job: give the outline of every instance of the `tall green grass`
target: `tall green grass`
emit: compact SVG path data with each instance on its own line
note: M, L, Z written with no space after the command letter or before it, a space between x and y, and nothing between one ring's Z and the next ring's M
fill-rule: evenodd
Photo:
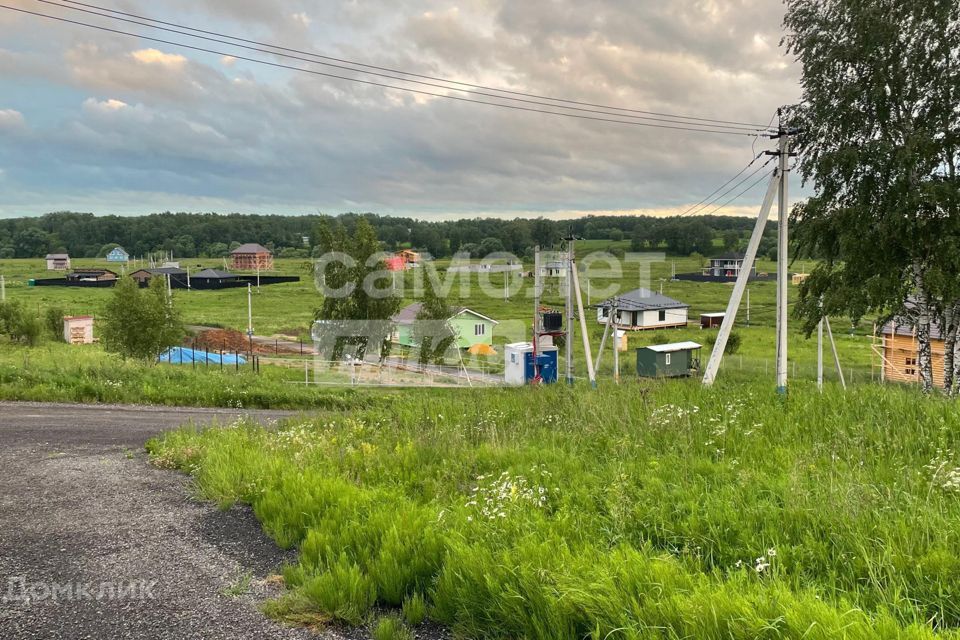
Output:
M708 389L682 382L651 386L631 384L598 392L552 388L448 393L416 392L389 397L387 405L329 419L292 423L274 432L255 426L173 432L149 443L154 461L192 472L203 495L223 503L250 502L263 527L281 546L299 548L299 562L285 570L290 593L271 609L276 615L308 609L356 624L376 602L394 607L421 597L429 617L470 638L954 638L960 623L960 446L960 414L950 402L923 398L909 390L863 386L847 393L798 385L784 401L765 384L736 384Z

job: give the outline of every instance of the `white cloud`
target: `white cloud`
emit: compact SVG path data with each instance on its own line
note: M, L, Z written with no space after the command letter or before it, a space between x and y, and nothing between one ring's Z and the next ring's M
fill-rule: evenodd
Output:
M23 114L18 111L11 109L0 109L0 129L19 129L26 126L26 122Z
M220 61L223 66L230 67L234 66L237 60L237 58L233 56L226 55L221 57Z
M135 60L143 64L150 65L159 65L170 68L177 69L182 68L187 62L187 58L178 54L170 54L151 48L134 51L130 54Z
M291 18L296 22L306 28L310 27L312 23L312 19L304 12L300 12L292 14Z
M84 103L84 108L89 110L107 113L121 110L130 106L126 103L116 99L108 99L103 101L99 101L93 98L88 98Z

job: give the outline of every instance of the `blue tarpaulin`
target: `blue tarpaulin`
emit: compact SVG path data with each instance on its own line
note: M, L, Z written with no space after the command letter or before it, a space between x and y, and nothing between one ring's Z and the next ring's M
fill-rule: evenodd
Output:
M246 363L246 359L242 356L231 353L223 353L222 357L219 353L191 349L184 347L174 347L160 355L158 361L176 364L190 364L194 363L205 364L217 364L234 365L238 364L242 365Z

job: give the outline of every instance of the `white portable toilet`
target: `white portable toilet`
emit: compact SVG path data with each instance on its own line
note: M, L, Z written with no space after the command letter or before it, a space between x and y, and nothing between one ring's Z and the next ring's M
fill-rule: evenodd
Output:
M526 359L525 354L533 352L533 344L529 342L510 343L504 346L504 380L507 385L521 386L526 384Z

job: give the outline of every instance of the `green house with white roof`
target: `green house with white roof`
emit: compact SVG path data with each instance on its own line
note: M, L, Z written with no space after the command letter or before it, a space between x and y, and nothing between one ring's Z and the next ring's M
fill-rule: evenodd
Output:
M452 329L457 336L457 346L461 349L468 349L479 344L492 345L494 327L499 324L498 321L466 307L460 307L455 309L448 321ZM419 346L414 339L414 326L417 317L422 307L422 303L414 303L404 308L391 319L394 324L394 330L392 336L393 342L402 346L413 347Z

